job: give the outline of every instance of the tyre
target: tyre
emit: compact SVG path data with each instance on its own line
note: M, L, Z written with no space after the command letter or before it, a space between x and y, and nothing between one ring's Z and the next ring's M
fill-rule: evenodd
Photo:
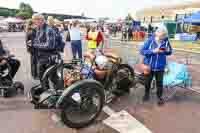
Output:
M64 123L66 125L70 127L71 128L83 128L93 123L96 118L98 117L102 110L104 103L105 98L104 93L103 86L99 83L97 81L91 80L84 80L77 82L71 86L73 87L68 89L70 89L70 90L65 97L63 102L64 104L61 109L61 119Z
M22 82L15 82L13 85L16 90L16 92L21 92L19 93L24 94L24 86Z
M114 73L112 80L112 82L110 86L114 92L113 93L117 95L122 95L127 92L128 93L130 92L130 88L134 85L134 80L135 76L133 68L132 68L127 64L121 64L118 68Z

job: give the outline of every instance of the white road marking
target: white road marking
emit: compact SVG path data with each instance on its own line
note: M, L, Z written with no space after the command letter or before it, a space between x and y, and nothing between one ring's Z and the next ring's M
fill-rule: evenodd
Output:
M127 112L123 110L124 111L118 112L116 112L109 107L107 106L106 105L103 109L104 112L110 116L110 117L103 121L103 123L107 125L112 128L121 133L153 133L147 128L140 122L132 116Z
M105 106L103 109L103 110L107 115L111 116L112 114L117 113L108 106Z

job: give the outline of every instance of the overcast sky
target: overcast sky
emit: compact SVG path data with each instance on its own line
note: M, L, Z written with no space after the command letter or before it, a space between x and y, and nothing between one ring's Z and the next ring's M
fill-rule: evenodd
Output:
M161 5L174 4L179 3L185 1L196 1L194 0L0 0L0 6L12 8L17 8L19 7L19 3L23 1L23 2L28 3L33 7L34 11L40 12L57 13L72 14L77 15L81 15L82 11L87 16L98 18L99 17L111 17L115 18L122 17L126 16L129 13L134 13L136 10L141 9L146 7L150 7L154 5ZM195 0L198 1L200 0Z

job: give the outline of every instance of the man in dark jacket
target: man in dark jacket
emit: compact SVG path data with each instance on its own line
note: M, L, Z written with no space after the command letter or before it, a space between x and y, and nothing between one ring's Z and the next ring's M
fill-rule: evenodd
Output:
M58 51L62 51L63 47L64 48L61 35L53 28L49 26L46 24L43 16L39 14L35 14L37 15L33 15L33 21L36 27L36 29L34 33L33 31L32 38L32 46L34 50L35 51L31 54L34 54L35 57L37 57L37 61L36 66L37 64L38 73L40 81L42 81L43 85L43 89L47 89L49 88L49 84L48 79L42 80L43 75L49 66L49 65L54 64L54 61L52 60L51 59L52 56L56 56L58 53ZM53 80L57 78L55 73L55 75L51 75L50 79L54 82L56 82L56 80ZM33 63L32 65L34 65Z
M144 56L144 60L143 63L147 66L149 67L150 71L148 75L146 75L145 86L145 95L143 98L144 101L148 101L149 99L151 84L153 77L155 76L157 88L157 92L158 102L159 105L163 105L164 103L164 99L162 98L163 88L163 80L164 72L166 65L166 56L171 55L172 53L172 48L168 39L167 35L168 33L166 27L162 26L158 28L155 34L146 41L143 47L140 52Z

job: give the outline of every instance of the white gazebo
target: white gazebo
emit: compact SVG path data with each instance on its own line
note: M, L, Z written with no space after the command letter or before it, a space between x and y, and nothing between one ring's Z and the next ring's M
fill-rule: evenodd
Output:
M25 20L15 18L13 17L9 17L5 19L2 21L9 23L23 23L24 21Z

